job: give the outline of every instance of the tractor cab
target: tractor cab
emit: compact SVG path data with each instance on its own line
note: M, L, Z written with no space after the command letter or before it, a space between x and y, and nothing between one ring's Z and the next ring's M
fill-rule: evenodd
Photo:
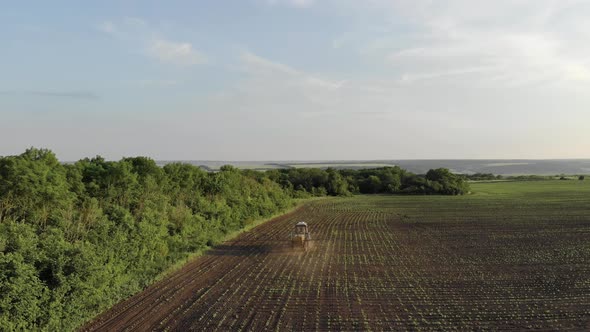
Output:
M295 234L300 234L307 235L309 234L308 227L307 223L303 222L298 222L295 226Z

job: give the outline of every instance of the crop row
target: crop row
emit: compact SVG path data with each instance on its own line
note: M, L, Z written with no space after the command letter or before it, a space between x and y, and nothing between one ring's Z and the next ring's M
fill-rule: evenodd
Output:
M551 223L530 224L529 217L535 211L526 210L526 222L520 223L518 213L511 223L490 220L490 214L479 211L458 210L457 217L441 220L425 219L399 211L395 200L376 197L372 202L368 198L321 201L310 204L295 213L262 225L217 248L186 266L183 270L114 308L86 329L122 330L216 330L220 331L309 330L474 329L585 329L590 321L590 221L555 220ZM300 219L309 223L313 240L309 251L291 249L288 239L293 224Z

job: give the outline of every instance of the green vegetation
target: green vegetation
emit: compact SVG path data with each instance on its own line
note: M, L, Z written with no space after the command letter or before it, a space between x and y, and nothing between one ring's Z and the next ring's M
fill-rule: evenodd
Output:
M245 228L255 220L271 216L292 206L295 198L331 195L345 196L354 193L440 194L453 195L465 193L469 189L463 179L444 169L431 170L424 176L418 176L395 167L359 171L307 169L277 170L260 172L224 166L215 174L187 164L173 163L160 168L153 160L144 157L126 158L116 162L97 157L66 165L61 164L50 150L31 148L19 156L0 157L0 295L0 326L7 330L71 330L111 305L141 290L167 269L191 255L217 243L232 233Z
M342 199L338 201L342 209L349 209L354 206L362 210L389 212L395 213L401 216L408 222L436 222L443 221L452 223L467 222L488 222L512 224L517 223L527 223L535 224L574 221L586 221L590 215L590 183L578 181L545 180L547 181L506 181L474 183L470 185L473 194L453 197L445 196L429 196L425 197L407 196L398 196L392 201L388 196L374 197L368 196Z
M319 196L329 195L336 196L347 196L353 194L373 194L380 193L403 194L429 194L460 195L469 192L469 186L463 177L453 174L447 169L441 168L428 171L426 175L422 176L411 173L396 166L361 170L338 170L329 168L325 170L315 168L305 169L272 170L265 172L269 177L280 184L287 190L293 192L295 197L303 197L308 194Z
M126 158L118 162L108 162L101 158L85 159L71 165L61 165L51 151L31 149L21 155L0 158L0 295L0 326L7 330L71 330L116 302L142 289L170 265L207 246L214 244L228 234L242 228L255 219L270 216L291 206L293 201L277 184L260 174L256 177L228 166L218 173L207 173L191 165L171 164L161 168L148 158Z
M470 181L488 181L501 180L505 178L501 175L495 175L491 173L477 173L473 174L462 174L461 177Z

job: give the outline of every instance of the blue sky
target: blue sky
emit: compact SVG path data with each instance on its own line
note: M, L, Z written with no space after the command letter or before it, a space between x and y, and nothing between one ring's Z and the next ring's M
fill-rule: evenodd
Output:
M0 23L0 156L19 153L30 146L51 148L65 161L99 154L113 160L123 156L146 155L158 159L243 160L502 158L590 158L590 2L577 0L486 1L464 0L434 1L358 0L287 0L149 1L122 0L93 2L65 1L22 1L2 4Z

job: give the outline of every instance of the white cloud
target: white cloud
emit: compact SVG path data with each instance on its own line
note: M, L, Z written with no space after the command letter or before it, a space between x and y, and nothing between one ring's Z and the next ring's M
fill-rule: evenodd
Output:
M262 77L266 78L279 79L292 85L308 88L313 88L334 90L339 88L346 83L343 81L334 81L321 78L315 75L298 70L284 64L270 60L249 52L243 52L240 56L241 70L248 73L253 77Z
M477 82L521 86L533 84L574 84L581 81L586 81L590 70L590 45L586 41L590 35L587 18L590 13L590 3L582 0L507 0L489 1L455 0L444 1L416 0L408 1L369 0L361 5L357 2L347 1L350 6L372 18L380 18L384 33L379 33L366 29L356 41L360 54L376 59L383 56L402 76L418 78L445 77L442 73L451 73L453 82L460 82L468 77L456 73L471 72L473 68L486 68L478 75L469 75L470 83ZM403 33L398 32L400 24L404 26Z
M109 20L101 22L95 26L100 31L111 35L119 38L132 39L139 39L144 38L153 32L146 21L140 18L134 17L126 17L116 22Z
M292 158L341 159L353 155L357 158L527 158L569 157L584 156L589 134L584 126L588 121L590 69L590 26L587 19L590 7L580 8L581 1L521 0L515 1L433 0L331 0L297 3L285 1L252 0L262 4L282 6L325 6L317 13L330 15L336 11L339 17L350 17L350 24L334 25L343 27L326 46L331 53L350 52L325 68L342 68L339 75L320 72L327 55L314 46L302 50L306 55L319 53L313 71L250 52L238 54L237 67L240 73L213 95L194 97L186 108L194 117L194 121L179 120L169 127L186 126L185 131L202 135L201 140L223 140L225 145L211 144L213 151L235 151L235 142L251 147L236 158ZM180 54L191 54L196 47L178 42L171 42L164 47L166 56L157 58L169 63ZM148 35L143 49L151 49L151 42L168 39ZM546 140L548 134L556 145L548 147ZM574 146L576 151L564 152L563 146Z
M223 91L211 99L212 104L205 108L224 110L228 109L255 112L277 112L304 115L308 118L313 114L317 116L324 116L334 114L345 116L354 114L375 117L377 109L379 117L389 114L412 111L421 108L412 99L404 83L394 79L383 81L373 79L368 81L336 79L294 68L288 65L259 56L250 52L243 52L239 57L239 70L246 75L231 88Z
M315 4L316 0L266 0L266 3L272 5L285 5L298 8L308 8Z
M193 48L191 43L185 42L177 42L160 39L156 39L150 42L148 50L148 54L162 62L180 65L191 65L204 64L208 61L206 56Z
M297 75L300 73L298 71L284 64L272 61L259 56L249 52L242 52L240 55L240 60L243 66L241 68L246 71L252 73L279 73L291 75Z
M265 85L265 89L274 90L281 87L288 87L294 95L300 93L305 98L310 98L315 94L320 94L324 92L332 92L339 89L347 83L343 80L333 80L324 78L314 74L302 71L281 63L270 60L249 52L243 52L240 56L241 70L249 75L250 82L255 81L257 85Z
M208 63L208 57L202 52L194 48L192 43L185 41L175 41L162 37L160 33L149 25L146 21L140 18L128 17L117 23L110 21L104 21L96 27L101 31L111 35L123 41L128 45L141 49L141 53L146 55L163 63L186 66L196 65L200 65Z
M117 31L116 27L114 23L110 21L106 21L102 22L97 25L97 29L101 31L109 34L113 34L117 32Z

